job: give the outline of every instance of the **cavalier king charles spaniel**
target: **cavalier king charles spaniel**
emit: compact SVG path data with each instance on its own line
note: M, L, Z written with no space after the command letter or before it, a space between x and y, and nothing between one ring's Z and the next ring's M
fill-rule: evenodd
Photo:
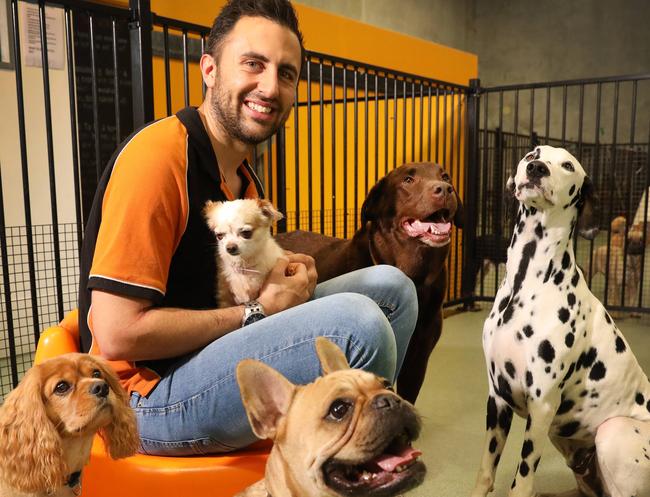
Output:
M139 446L136 418L128 403L128 398L111 369L102 358L85 354L71 353L48 360L31 368L17 387L7 397L0 409L0 497L58 497L80 495L80 477L83 466L88 463L94 434L99 432L111 457L115 459L133 455Z

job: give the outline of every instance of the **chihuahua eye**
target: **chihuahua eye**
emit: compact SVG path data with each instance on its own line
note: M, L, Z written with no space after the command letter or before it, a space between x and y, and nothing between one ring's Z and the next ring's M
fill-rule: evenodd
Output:
M92 373L92 377L95 378L101 378L101 372L99 370L95 369Z
M339 420L343 419L348 412L352 405L349 401L337 399L330 405L328 417L335 420Z
M405 183L409 184L414 182L415 181L414 177L410 176L406 176L403 180L403 183Z
M224 233L216 233L216 236L217 240L222 240L224 236Z
M451 178L450 178L449 174L445 173L442 176L442 180L448 182L449 182Z
M249 229L241 229L239 233L242 238L247 239L251 239L253 234L253 230Z
M574 167L572 163L567 161L567 162L562 163L562 167L566 170L572 172L574 172Z
M56 384L56 385L54 389L54 393L58 395L65 395L68 391L70 388L70 384L65 381L61 381Z

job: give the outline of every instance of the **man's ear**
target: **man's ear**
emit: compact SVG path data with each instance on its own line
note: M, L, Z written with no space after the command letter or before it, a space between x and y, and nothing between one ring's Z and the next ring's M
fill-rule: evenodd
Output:
M213 87L216 79L217 70L216 62L210 54L204 53L201 57L199 63L200 68L202 77L206 87L211 88Z
M324 376L325 375L335 371L346 369L350 369L346 356L339 347L329 340L321 336L316 338L316 352L321 364L321 368Z
M240 390L242 401L254 434L258 437L264 439L268 438L274 440L277 434L279 420L287 414L297 388L279 372L262 362L250 359L240 361L236 369L236 375Z
M587 175L584 180L579 194L580 198L577 203L578 213L577 231L584 239L593 240L599 231L599 217L597 209L597 199L593 183Z

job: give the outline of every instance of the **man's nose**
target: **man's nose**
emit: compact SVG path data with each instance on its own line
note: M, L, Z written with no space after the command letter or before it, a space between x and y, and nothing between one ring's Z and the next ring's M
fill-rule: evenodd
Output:
M260 74L258 82L258 89L262 94L265 98L271 99L276 98L279 94L279 83L278 78L279 76L277 72L269 68Z

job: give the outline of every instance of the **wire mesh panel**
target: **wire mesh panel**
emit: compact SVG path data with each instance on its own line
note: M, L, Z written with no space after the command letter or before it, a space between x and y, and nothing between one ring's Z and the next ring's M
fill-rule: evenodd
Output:
M650 75L487 88L481 90L477 159L480 171L478 192L479 206L476 244L473 250L474 294L480 298L492 298L502 278L511 229L513 211L505 193L506 180L522 157L536 145L545 144L565 148L578 159L594 183L598 199L600 234L593 242L579 238L576 243L577 258L594 293L610 308L637 312L650 310L648 259L646 255L649 236L646 200L649 185L650 109Z

